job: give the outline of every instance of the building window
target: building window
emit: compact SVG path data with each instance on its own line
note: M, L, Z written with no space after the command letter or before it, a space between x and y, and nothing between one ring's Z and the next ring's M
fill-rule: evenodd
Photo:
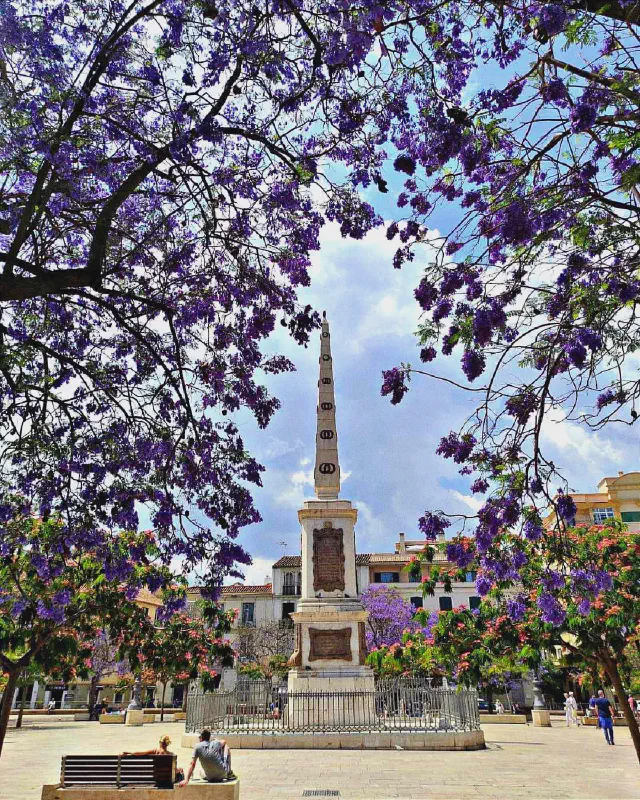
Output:
M444 611L448 611L452 610L452 598L447 596L439 596L439 606L440 610Z
M301 594L301 573L289 572L284 573L283 588L283 594L289 596Z
M612 507L607 507L603 508L594 508L592 511L593 522L596 524L602 524L608 519L614 518L614 511Z
M479 609L481 605L481 598L478 596L470 596L469 599L469 605L470 609Z
M255 603L251 602L242 602L242 624L246 626L254 626L254 621Z
M468 571L465 576L465 580L466 582L471 583L475 582L476 578L476 572L472 571Z
M419 609L423 608L423 597L421 596L415 596L410 598L410 601L413 606L417 609Z
M374 575L374 582L379 583L387 583L400 582L400 576L399 572L375 572Z
M292 621L289 615L295 611L295 602L282 602L282 615L281 620L288 622L292 622Z
M640 511L636 512L621 512L621 518L623 522L632 522L636 523L640 522Z

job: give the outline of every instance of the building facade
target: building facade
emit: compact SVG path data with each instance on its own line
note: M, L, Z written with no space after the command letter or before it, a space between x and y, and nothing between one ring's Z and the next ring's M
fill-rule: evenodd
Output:
M640 531L640 472L633 472L625 473L621 471L614 477L605 477L600 480L597 487L598 491L591 493L569 493L576 506L575 525L603 524L609 519L615 518L625 523L631 531ZM556 521L556 515L553 511L545 520L545 526L552 528Z

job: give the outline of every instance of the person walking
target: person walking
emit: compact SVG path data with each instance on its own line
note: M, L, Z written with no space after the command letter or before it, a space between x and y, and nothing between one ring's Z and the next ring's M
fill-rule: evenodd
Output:
M577 728L580 725L578 717L578 705L573 692L569 692L567 703L569 704L571 721L571 725L575 725Z
M613 715L614 709L610 701L605 696L604 692L601 688L598 692L598 697L594 702L598 715L598 727L602 728L608 745L614 745Z
M566 727L570 727L572 723L572 712L569 694L568 692L564 692L564 697L565 717Z

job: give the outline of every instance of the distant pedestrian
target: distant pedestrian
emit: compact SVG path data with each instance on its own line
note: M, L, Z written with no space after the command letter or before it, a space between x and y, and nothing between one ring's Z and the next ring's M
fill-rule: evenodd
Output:
M631 694L628 697L628 703L631 710L634 714L635 716L635 714L638 709L638 703Z
M504 714L505 712L505 708L503 704L500 700L497 700L496 705L496 713L499 714Z
M568 702L570 707L571 715L571 724L579 728L578 710L578 706L573 692L569 692Z
M48 701L47 708L47 714L51 714L55 710L56 704L55 700L52 699Z
M570 727L572 719L570 703L569 702L569 696L568 692L564 692L564 699L565 717L566 727Z
M605 696L603 690L598 690L598 697L594 703L597 710L599 725L603 730L606 740L609 745L614 745L613 715L614 711L612 704Z

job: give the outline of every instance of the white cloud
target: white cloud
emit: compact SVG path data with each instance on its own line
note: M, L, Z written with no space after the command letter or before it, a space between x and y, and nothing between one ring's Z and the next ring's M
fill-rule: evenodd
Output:
M300 508L306 496L312 494L308 492L305 494L305 487L313 487L314 483L313 476L313 469L308 470L298 470L288 475L285 481L285 486L275 493L274 499L276 504L297 510Z
M272 436L266 440L264 444L260 449L258 456L261 459L275 459L287 455L304 448L303 442L297 437L294 441L290 441Z
M455 490L449 490L451 495L460 502L468 507L476 514L484 504L483 500L472 495L467 495Z
M368 504L363 501L356 501L352 504L358 509L358 521L356 527L356 532L357 548L358 552L364 552L389 551L390 547L390 543L393 538L393 534L390 535L387 527L381 517L377 516Z
M254 557L251 565L240 567L245 576L243 582L236 578L227 578L224 583L228 585L241 582L247 585L263 585L268 582L271 582L272 570L272 565L276 559L260 557Z
M624 452L616 447L611 440L599 433L591 431L587 428L567 420L561 409L553 409L545 416L541 433L541 441L544 447L554 448L569 458L578 457L581 461L581 468L602 475L606 464L614 466L625 460Z

